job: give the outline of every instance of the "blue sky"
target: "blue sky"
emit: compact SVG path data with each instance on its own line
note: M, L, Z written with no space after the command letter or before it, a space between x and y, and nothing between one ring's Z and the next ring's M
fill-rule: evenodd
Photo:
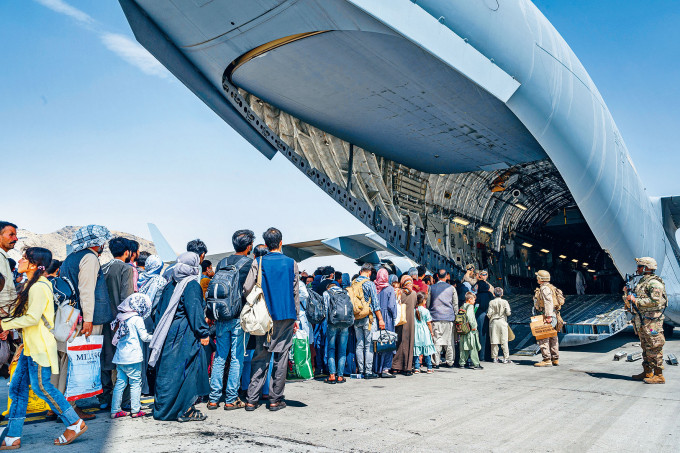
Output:
M177 251L192 237L202 237L212 251L231 250L230 237L235 228L251 227L258 235L272 224L284 232L284 241L293 242L367 231L366 227L333 202L279 155L269 162L137 46L117 1L24 0L0 2L0 37L3 43L3 68L0 86L0 146L6 187L13 189L3 198L1 216L35 232L51 232L65 225L96 223L147 237L146 222L156 222ZM668 1L573 0L567 1L535 1L575 51L597 85L609 107L649 193L656 195L680 194L676 175L680 165L676 142L680 105L680 3ZM304 263L309 270L317 263Z

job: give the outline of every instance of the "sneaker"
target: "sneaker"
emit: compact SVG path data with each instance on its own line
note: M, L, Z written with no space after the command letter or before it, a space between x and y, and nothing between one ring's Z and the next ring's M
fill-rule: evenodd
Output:
M127 412L121 410L121 411L115 413L111 413L110 416L111 419L115 419L129 416L130 414L131 413Z
M141 410L139 412L135 413L131 413L130 416L133 418L137 418L144 417L148 414L147 413Z
M420 369L414 369L413 373L416 374L417 374L421 373Z
M377 374L373 373L369 373L364 375L364 379L375 379L379 377Z
M512 360L508 359L504 359L502 363L507 364L514 364L514 362Z
M386 371L381 374L381 378L395 378L396 376Z
M434 372L432 369L428 369L426 373L427 374L433 374Z
M499 359L498 358L494 358L493 361L493 363L499 363Z
M471 370L482 370L484 369L482 365L481 364L477 366L470 367Z

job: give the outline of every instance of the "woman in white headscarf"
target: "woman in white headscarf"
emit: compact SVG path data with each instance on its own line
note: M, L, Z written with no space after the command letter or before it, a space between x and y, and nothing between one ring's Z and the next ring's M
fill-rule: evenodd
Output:
M154 320L157 308L164 288L168 282L161 274L164 266L162 259L157 255L149 255L145 262L144 271L139 274L138 285L139 289L138 293L147 295L151 301L151 307L150 316L144 318L145 329L150 333L154 331L155 325ZM143 343L142 347L144 359L142 363L142 393L146 395L153 394L154 390L155 375L153 371L150 373L147 365L150 351L148 343Z
M206 416L194 407L197 397L210 393L207 358L203 346L209 343L209 329L204 316L205 304L199 282L201 271L199 256L193 252L186 252L179 256L172 272L172 280L165 286L155 314L155 330L150 345L149 365L155 367L156 373L154 411L154 418L158 420L176 420L181 422L206 420Z

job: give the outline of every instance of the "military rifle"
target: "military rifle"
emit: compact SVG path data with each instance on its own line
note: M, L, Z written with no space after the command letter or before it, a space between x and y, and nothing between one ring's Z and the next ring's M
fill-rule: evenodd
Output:
M637 296L634 291L635 291L635 287L642 276L635 274L626 274L624 291L625 295L634 295L637 299ZM637 314L641 316L636 304L628 301L626 297L625 303L625 309L634 316Z

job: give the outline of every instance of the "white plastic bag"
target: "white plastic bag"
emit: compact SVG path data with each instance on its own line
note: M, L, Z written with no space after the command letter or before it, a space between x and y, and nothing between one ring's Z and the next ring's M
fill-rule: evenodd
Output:
M77 337L67 344L68 366L68 371L67 386L65 394L67 401L73 401L91 397L102 393L100 356L103 342L103 335L92 335L88 337L82 336Z

